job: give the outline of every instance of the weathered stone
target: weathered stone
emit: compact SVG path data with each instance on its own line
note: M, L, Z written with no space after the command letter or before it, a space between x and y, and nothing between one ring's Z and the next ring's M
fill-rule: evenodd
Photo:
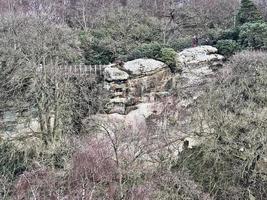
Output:
M112 113L124 114L125 112L125 106L127 99L125 98L116 97L112 99L111 99L108 104L106 110L107 112L111 114Z
M125 72L115 67L106 67L104 71L105 80L108 81L120 81L127 80L129 77L129 75Z
M214 71L222 66L222 65L224 58L222 55L216 54L218 50L214 47L210 46L198 46L200 47L190 48L186 49L179 53L177 55L176 59L179 64L182 68L182 72L180 77L178 78L183 80L181 84L183 88L187 88L198 87L206 83L207 83L208 79L214 75Z
M190 48L186 49L179 53L178 53L176 58L177 62L181 65L195 65L203 63L210 63L214 62L223 61L224 57L222 55L216 54L218 50L214 47L210 46L200 46L198 47Z
M119 104L125 104L127 100L125 99L127 98L113 98L115 99L111 99L110 102L110 103Z
M126 63L118 69L115 65L107 68L105 71L111 73L106 77L109 77L108 89L111 93L111 98L109 106L108 113L124 113L127 114L126 110L132 110L126 108L129 106L133 108L140 103L148 103L164 99L159 94L168 92L174 87L176 86L176 79L179 79L182 88L190 88L189 93L193 98L200 95L198 87L206 83L214 74L215 68L219 68L224 58L223 56L216 54L217 50L216 48L209 46L200 46L193 48L185 49L185 50L177 54L177 61L181 63L182 73L177 75L174 77L167 65L159 61L151 59L137 59ZM125 98L126 102L114 102L114 100L119 98ZM119 78L121 74L124 75L120 78ZM126 111L123 112L123 107ZM117 77L116 74L120 74Z
M1 118L3 118L3 122L5 123L8 122L12 122L17 120L17 113L14 111L7 111L3 113L3 117Z
M152 59L135 59L137 60L130 61L125 63L123 67L126 71L128 71L130 75L135 76L145 76L151 74L152 74L163 69L167 67L167 65L162 62Z
M175 159L184 148L193 148L199 145L204 141L200 138L193 135L197 127L192 127L192 108L195 102L205 90L206 84L213 79L215 72L213 67L220 67L224 57L216 54L217 49L209 46L201 47L191 48L177 54L177 58L182 64L182 70L181 74L173 75L168 67L164 65L146 65L149 59L140 59L126 63L123 70L127 70L130 76L123 84L115 81L108 82L110 90L113 94L110 103L111 108L109 113L113 114L92 116L98 122L95 124L103 124L107 129L100 130L97 134L98 139L102 140L107 137L105 132L108 130L113 138L118 134L124 135L121 144L123 148L119 149L125 154L135 156L140 144L144 144L150 149L159 149L156 151L139 157L147 167L149 160L157 159L158 154L164 154ZM180 86L176 91L182 95L172 96L170 91L176 84L176 78L179 82ZM138 138L140 143L136 146L135 142L132 138ZM146 143L148 137L153 137L150 143ZM86 122L89 126L94 123ZM201 127L205 129L205 124ZM163 143L162 136L165 138ZM122 97L124 92L126 96ZM93 129L88 128L89 131Z
M138 98L140 102L151 102L149 101L155 98L151 98L151 94L152 95L158 92L165 92L166 90L166 84L171 76L172 76L172 74L169 68L166 68L156 73L142 77L133 78L128 80L128 85L127 83L128 89L128 98Z
M155 94L158 92L166 92L166 84L172 75L170 69L162 62L151 59L138 59L136 60L125 63L125 65L118 68L114 65L115 66L110 66L105 69L107 83L105 84L105 88L110 91L110 100L106 108L107 113L114 113L127 114L130 109L127 109L128 106L133 107L138 104L144 102L142 103L155 102ZM126 71L131 75L130 77L125 71ZM124 101L118 101L122 99Z

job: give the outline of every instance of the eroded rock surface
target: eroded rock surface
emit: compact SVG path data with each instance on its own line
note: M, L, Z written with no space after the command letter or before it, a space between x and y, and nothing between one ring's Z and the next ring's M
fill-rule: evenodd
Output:
M212 64L212 62L220 62L225 58L221 55L217 54L218 51L217 48L210 46L197 46L199 47L190 48L186 49L181 52L177 54L177 61L181 63L183 65L193 65L198 64L196 65L203 64Z
M181 75L175 77L179 85L178 87L184 91L189 92L194 99L198 97L201 93L203 88L201 87L211 81L214 75L216 70L222 67L224 59L222 55L217 54L218 50L214 47L210 46L198 46L200 47L190 48L186 49L179 53L177 53L176 59L179 65L182 69Z
M106 82L107 81L124 81L128 79L129 77L128 73L125 72L117 68L112 66L111 64L110 66L109 66L104 69L104 74Z
M142 103L146 103L153 102L159 96L158 93L166 92L166 85L168 81L172 78L172 74L168 66L162 62L156 60L150 59L138 59L131 61L127 62L122 66L115 66L109 67L105 69L105 79L106 83L105 87L109 90L111 98L108 104L106 109L108 113L113 113L126 114L132 110L134 110L136 105Z
M175 103L178 108L173 109L186 109L202 94L206 85L213 80L216 69L222 66L224 59L225 58L217 53L217 49L211 46L200 46L198 47L185 49L177 54L176 60L182 70L181 74L172 74L168 66L162 62L151 59L139 59L127 62L122 66L118 66L114 65L106 69L106 88L111 92L111 98L107 108L108 113L116 113L125 115L138 108L138 104L151 103L155 103L166 100L174 92L179 92L185 95Z
M192 113L192 106L197 99L201 96L209 82L214 80L217 68L222 66L224 57L218 54L216 48L209 46L201 46L187 49L177 54L177 61L182 70L180 74L173 74L170 70L164 63L150 59L140 59L128 62L117 68L129 74L129 78L126 80L119 79L108 82L107 87L114 93L113 97L110 101L112 105L110 112L111 114L107 114L94 116L91 120L95 121L102 126L97 135L103 138L107 137L105 133L107 131L115 138L124 134L122 141L122 146L126 146L130 149L135 149L144 148L149 152L155 148L155 154L151 153L140 156L141 159L146 160L146 163L154 159L160 154L176 157L185 148L193 148L199 144L201 140L193 135L195 127L191 127ZM85 122L87 124L93 124L95 123ZM140 145L134 142L139 141Z
M160 71L167 67L167 65L162 62L152 59L135 59L137 60L130 61L125 63L123 67L123 69L124 69L129 72L130 75L135 76L144 76L148 75L153 74L158 71Z

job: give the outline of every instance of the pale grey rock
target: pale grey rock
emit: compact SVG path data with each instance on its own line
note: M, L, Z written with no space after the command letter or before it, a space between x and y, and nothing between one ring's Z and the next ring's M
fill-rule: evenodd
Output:
M131 75L135 76L139 76L152 74L163 69L167 67L168 66L164 63L163 62L152 59L135 59L137 60L130 61L125 63L123 67L126 71L128 71Z
M155 94L161 92L165 92L166 87L165 87L171 76L172 76L171 71L165 64L159 61L151 59L138 59L126 63L120 68L116 68L116 66L110 66L106 68L106 72L109 72L107 82L104 87L109 90L110 94L110 98L109 102L106 106L106 112L110 114L111 113L127 114L130 109L128 109L129 105L131 107L136 105L140 103L147 103L155 101ZM123 80L120 76L110 76L114 71L119 73L119 72L128 73L132 76L129 77L127 73L127 79Z
M224 56L217 54L217 48L210 46L197 46L199 47L190 48L186 49L181 52L177 54L176 61L181 64L184 65L195 65L203 63L210 63L214 62L223 61L224 57Z
M125 106L127 99L125 98L116 97L112 99L111 98L108 104L106 109L109 114L113 113L124 114L125 112Z
M128 79L129 77L129 75L125 72L115 67L106 67L104 71L105 80L108 81L123 81Z
M184 79L183 83L183 87L198 87L201 85L205 84L214 74L214 69L218 68L223 65L224 56L217 54L218 50L214 47L205 45L207 46L200 46L186 49L179 53L177 53L176 61L182 69L182 73L180 78Z
M12 122L17 120L17 113L13 111L5 111L7 112L3 112L3 118L2 116L3 119L4 124L6 122Z
M204 139L196 136L190 136L184 139L184 145L186 142L188 146L187 147L187 148L192 149L195 147L196 147L202 144L203 140Z
M112 99L111 98L110 103L121 104L125 104L127 102L126 98L117 98L119 97Z

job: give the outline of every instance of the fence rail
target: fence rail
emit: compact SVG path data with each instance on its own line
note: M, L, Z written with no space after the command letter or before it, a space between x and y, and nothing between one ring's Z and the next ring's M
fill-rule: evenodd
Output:
M74 76L80 76L87 75L95 77L104 75L104 69L110 65L85 65L79 64L81 65L65 65L61 66L51 65L44 65L46 66L41 65L38 67L37 72L41 74L44 73L50 72L51 73L60 73L61 75Z

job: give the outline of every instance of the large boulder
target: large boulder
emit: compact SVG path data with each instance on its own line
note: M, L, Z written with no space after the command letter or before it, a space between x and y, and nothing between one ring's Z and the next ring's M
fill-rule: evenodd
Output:
M105 88L110 91L110 102L107 104L106 109L107 113L113 113L126 114L135 108L136 105L140 103L148 103L155 100L155 96L159 93L165 92L166 88L166 84L170 79L172 75L170 69L167 65L162 62L156 60L150 59L138 59L131 61L127 62L122 66L108 66L105 70L105 81L107 82Z
M152 59L135 59L137 60L130 61L125 63L123 67L124 70L128 71L130 75L135 76L140 76L144 75L145 76L160 71L168 66L162 62Z
M218 50L214 47L205 45L206 46L200 46L186 49L181 52L177 54L177 58L176 59L180 64L185 65L194 65L203 63L218 62L219 62L223 61L224 57L222 55L216 54Z
M105 80L110 82L111 81L124 81L128 79L129 77L129 75L125 72L115 67L109 66L104 69L104 74Z
M184 87L185 88L191 88L195 87L197 91L193 92L194 93L198 93L199 89L200 91L200 86L208 82L213 75L215 70L222 66L224 60L224 56L217 54L217 48L210 46L204 45L206 46L200 46L186 49L179 53L177 53L177 55L176 59L182 70L182 73L180 77L179 75L180 82Z
M113 98L111 98L109 102L106 106L106 112L110 113L108 114L116 113L120 114L124 114L126 109L126 105L127 99L119 96L118 95Z
M140 102L144 103L154 101L158 95L157 94L159 93L168 92L169 88L166 87L167 84L172 77L172 74L169 68L164 68L164 70L158 71L158 72L151 75L133 78L128 80L127 84L128 88L128 92L127 96L130 101L134 99L136 99L132 102Z

